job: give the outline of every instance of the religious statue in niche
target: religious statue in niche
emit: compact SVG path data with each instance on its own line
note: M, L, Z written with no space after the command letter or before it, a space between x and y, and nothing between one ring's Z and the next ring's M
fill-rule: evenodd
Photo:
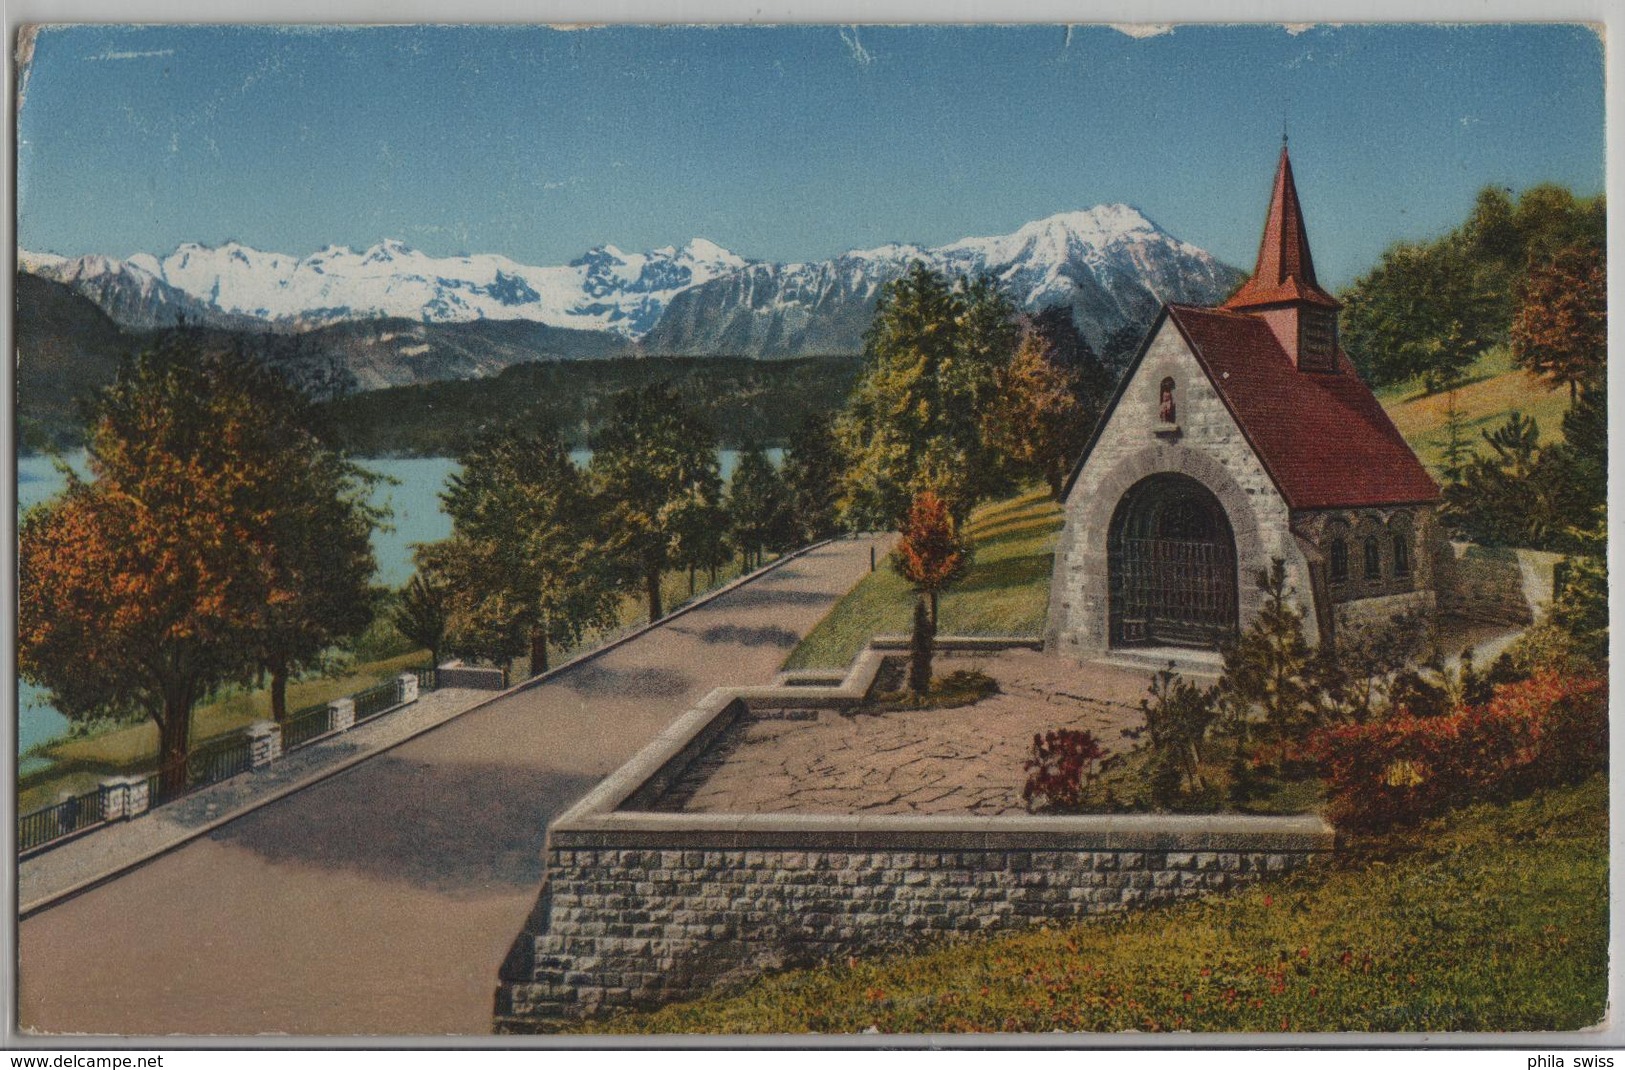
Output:
M1176 409L1174 397L1174 388L1175 384L1172 377L1163 378L1160 389L1160 398L1159 415L1162 422L1171 424L1176 422Z

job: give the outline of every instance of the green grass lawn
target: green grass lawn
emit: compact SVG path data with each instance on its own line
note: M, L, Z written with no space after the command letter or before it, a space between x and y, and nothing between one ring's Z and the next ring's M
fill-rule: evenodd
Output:
M976 509L965 529L975 545L974 563L964 578L941 595L939 633L946 635L1039 635L1044 629L1055 540L1061 525L1061 511L1045 490L1038 489ZM845 596L790 655L785 669L844 668L874 634L904 634L909 630L915 597L907 583L884 563Z
M1332 864L1231 895L1088 922L956 943L920 954L896 955L785 973L727 995L584 1025L589 1031L647 1033L949 1032L984 1031L1572 1031L1597 1023L1606 1010L1608 966L1608 791L1602 777L1575 788L1553 789L1510 806L1477 806L1408 833L1356 844Z
M1481 453L1488 452L1480 433L1503 424L1511 411L1518 410L1538 421L1542 445L1560 439L1562 417L1569 405L1567 390L1552 387L1514 366L1508 347L1499 346L1486 351L1466 373L1465 384L1457 390L1456 404L1463 418L1464 439ZM1376 394L1401 433L1434 475L1440 474L1445 443L1447 394L1425 395L1419 380L1380 388Z

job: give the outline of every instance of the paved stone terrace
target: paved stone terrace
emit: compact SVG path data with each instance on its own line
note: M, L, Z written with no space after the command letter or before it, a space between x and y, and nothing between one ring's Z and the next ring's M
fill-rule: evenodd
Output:
M1150 672L1095 665L1081 666L1031 651L1009 651L992 655L939 655L934 669L941 676L958 669L978 669L999 681L1000 693L975 704L954 709L875 712L821 710L756 711L729 728L652 809L671 812L942 814L994 815L1026 812L1020 796L1033 734L1060 728L1088 729L1109 753L1133 745L1122 733L1143 723L1137 704L1145 694Z

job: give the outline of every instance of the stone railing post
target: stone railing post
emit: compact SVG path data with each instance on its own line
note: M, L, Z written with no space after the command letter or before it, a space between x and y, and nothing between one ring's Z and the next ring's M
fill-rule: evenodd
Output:
M124 777L114 777L100 780L100 798L103 821L120 820L126 816L128 807L129 780Z
M401 673L397 678L397 703L402 704L414 702L419 698L419 682L416 673Z
M250 768L256 769L266 766L279 759L282 754L281 726L273 721L262 720L251 723L245 731L250 741Z
M146 812L151 806L152 802L149 791L149 779L145 776L129 776L124 778L126 788L123 815L127 820Z
M329 703L330 717L330 730L336 732L349 730L355 723L355 706L352 698L346 697L334 700Z

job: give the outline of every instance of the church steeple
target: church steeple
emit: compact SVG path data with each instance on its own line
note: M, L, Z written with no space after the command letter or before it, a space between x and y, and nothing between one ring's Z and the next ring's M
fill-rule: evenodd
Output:
M1340 303L1318 284L1286 143L1284 138L1255 270L1251 278L1221 306L1228 310L1257 314L1266 320L1299 369L1328 371L1335 370L1336 316Z

